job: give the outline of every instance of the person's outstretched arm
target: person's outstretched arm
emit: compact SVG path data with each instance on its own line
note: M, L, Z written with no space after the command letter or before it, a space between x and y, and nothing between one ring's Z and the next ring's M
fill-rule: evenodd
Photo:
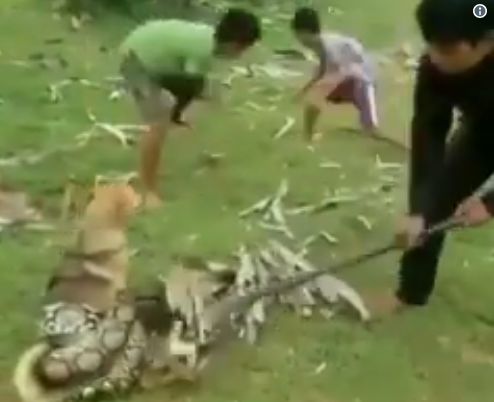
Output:
M318 60L318 64L316 67L314 72L310 78L300 90L298 94L301 96L305 95L315 84L325 76L327 68L327 57L326 53L321 44L316 53Z

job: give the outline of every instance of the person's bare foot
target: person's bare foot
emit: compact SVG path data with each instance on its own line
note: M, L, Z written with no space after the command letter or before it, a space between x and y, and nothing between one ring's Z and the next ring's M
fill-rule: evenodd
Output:
M319 132L315 133L312 137L312 142L318 142L322 140L323 138L323 133Z
M314 134L305 134L304 136L306 140L306 146L309 151L314 152L315 152L315 146L317 142L321 141L322 137L323 139L323 134L321 133L316 133Z
M161 198L157 193L153 192L148 192L143 195L143 205L145 209L156 209L162 206L163 202Z
M377 320L382 319L388 316L396 314L401 312L408 306L397 298L393 292L389 291L378 294L374 294L364 298L367 303L370 310L372 316Z

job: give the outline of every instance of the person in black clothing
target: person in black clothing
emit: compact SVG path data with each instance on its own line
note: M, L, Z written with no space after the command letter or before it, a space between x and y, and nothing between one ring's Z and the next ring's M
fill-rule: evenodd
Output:
M474 225L486 222L494 213L494 192L483 196L476 196L477 191L494 171L494 0L482 1L489 11L484 18L476 18L472 11L478 0L422 0L417 9L416 16L421 33L427 45L426 50L420 61L415 85L413 118L411 125L411 160L409 186L409 212L396 236L408 247L401 259L399 285L394 298L398 305L426 305L433 291L439 259L443 248L444 236L438 235L424 242L419 241L421 233L427 228L455 214L467 225ZM451 129L454 108L461 113L460 127L448 138Z

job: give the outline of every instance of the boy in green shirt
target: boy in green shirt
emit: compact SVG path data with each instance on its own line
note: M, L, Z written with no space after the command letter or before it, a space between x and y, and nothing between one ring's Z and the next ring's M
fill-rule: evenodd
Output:
M182 114L193 100L206 96L207 76L215 59L236 59L261 39L261 28L257 17L248 11L234 8L227 11L215 27L193 22L178 20L160 20L150 21L138 27L126 38L121 46L122 59L121 72L143 119L149 128L142 138L139 173L144 192L144 199L147 206L152 207L162 204L157 187L157 176L163 141L172 123L183 125Z

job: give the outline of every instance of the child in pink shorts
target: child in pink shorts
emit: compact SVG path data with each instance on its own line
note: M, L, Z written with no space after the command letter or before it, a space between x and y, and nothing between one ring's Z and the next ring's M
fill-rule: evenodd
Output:
M303 7L297 10L292 20L291 27L298 41L303 45L316 53L319 63L316 73L302 89L299 95L304 97L305 101L304 126L304 134L309 141L313 139L315 125L322 109L326 106L327 102L338 104L351 103L359 112L361 126L363 130L376 135L378 127L375 93L375 80L372 63L360 43L353 38L331 33L322 32L318 14L313 8Z

